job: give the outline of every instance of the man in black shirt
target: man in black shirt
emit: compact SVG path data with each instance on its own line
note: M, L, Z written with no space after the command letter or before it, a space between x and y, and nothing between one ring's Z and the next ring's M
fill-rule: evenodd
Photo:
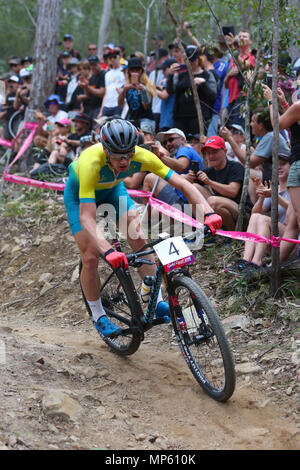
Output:
M81 76L78 85L83 88L85 93L86 97L83 102L84 112L89 115L94 120L98 115L102 102L103 97L105 93L105 72L106 71L102 70L100 62L98 56L93 55L88 57L92 72L92 77L88 80L82 77Z
M224 227L228 230L234 230L236 221L238 214L238 206L240 201L242 190L242 185L244 177L244 168L240 163L227 160L225 142L220 136L210 136L206 141L202 151L207 157L209 167L198 172L196 176L189 175L190 178L194 178L194 182L198 183L197 187L206 198L208 202L217 214L221 215ZM247 198L246 209L251 211L251 202L249 196Z

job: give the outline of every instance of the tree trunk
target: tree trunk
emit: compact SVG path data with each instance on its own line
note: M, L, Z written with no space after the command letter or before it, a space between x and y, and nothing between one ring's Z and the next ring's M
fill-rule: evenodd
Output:
M250 167L251 145L251 134L250 123L251 115L250 102L253 95L253 91L255 87L256 82L259 68L260 64L261 53L262 31L262 24L264 5L264 0L260 0L258 9L257 13L258 21L258 30L257 53L255 68L252 78L248 82L245 109L245 125L246 147L246 159L245 164L243 185L241 199L239 205L239 211L237 220L235 230L240 231L243 229L243 224L245 213L245 207L248 193L248 189L250 176Z
M107 31L111 12L112 8L112 0L104 0L103 6L103 10L99 27L98 38L98 53L99 57L102 55L103 47L106 42L107 36Z
M35 119L34 113L37 108L42 108L44 100L54 91L55 86L57 63L57 50L59 34L62 4L62 0L53 0L50 2L47 0L39 0L36 32L34 48L34 56L35 60L32 79L32 83L30 95L30 102L25 114L25 121L33 122ZM32 150L29 148L20 162L20 170L23 171L27 169L29 164L29 156Z
M274 0L273 34L272 55L273 78L272 83L272 95L273 117L273 136L272 169L272 193L271 216L271 235L277 237L279 236L278 225L278 158L279 136L279 127L278 104L277 92L278 80L278 67L279 27L279 7L278 0ZM280 279L279 247L272 246L272 272L270 290L271 294L275 297L279 295Z
M57 62L57 50L59 34L61 13L62 4L62 0L54 0L50 2L47 0L39 0L38 7L38 13L36 33L34 49L34 56L35 60L30 97L30 101L26 115L26 121L34 121L34 109L41 108L45 99L55 90L55 85Z

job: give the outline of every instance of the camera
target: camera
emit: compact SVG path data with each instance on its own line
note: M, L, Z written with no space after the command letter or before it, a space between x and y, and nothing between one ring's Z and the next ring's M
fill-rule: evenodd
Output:
M193 171L195 175L199 172L199 162L194 160L192 161L191 162L190 167L192 171Z

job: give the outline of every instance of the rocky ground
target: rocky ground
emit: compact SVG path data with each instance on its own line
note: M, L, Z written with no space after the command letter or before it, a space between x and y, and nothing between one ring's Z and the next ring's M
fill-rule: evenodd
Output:
M191 374L180 352L170 326L155 327L147 334L140 348L133 356L122 358L112 353L99 337L88 319L81 297L78 276L78 252L68 228L61 195L6 184L1 203L0 276L1 295L0 326L0 416L0 449L171 449L175 450L186 449L300 449L300 395L299 264L283 274L284 297L275 300L268 295L268 281L256 282L249 286L242 281L234 281L224 273L224 265L239 255L241 245L220 243L217 247L202 250L197 256L197 268L192 268L194 275L216 306L224 325L235 357L238 386L233 396L225 405L215 402L204 393Z

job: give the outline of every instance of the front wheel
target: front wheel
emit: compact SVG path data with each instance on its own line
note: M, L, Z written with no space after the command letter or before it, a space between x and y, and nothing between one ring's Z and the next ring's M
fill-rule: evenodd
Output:
M209 396L218 401L223 402L227 401L233 393L235 388L235 373L234 362L224 330L216 312L205 294L195 281L185 276L180 276L172 278L172 286L176 297L171 299L171 317L176 336L183 355L188 365L197 381Z

